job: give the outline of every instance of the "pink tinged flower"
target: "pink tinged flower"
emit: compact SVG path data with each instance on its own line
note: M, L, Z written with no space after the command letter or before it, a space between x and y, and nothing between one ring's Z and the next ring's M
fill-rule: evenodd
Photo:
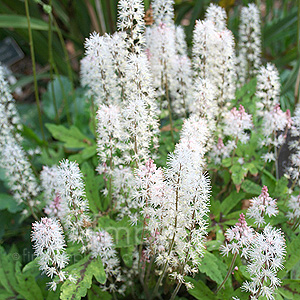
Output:
M247 216L254 219L254 223L260 226L265 223L264 216L264 215L268 215L269 217L274 216L278 214L277 204L276 203L276 199L272 199L269 195L267 186L264 186L260 195L250 200L250 206L247 212Z
M225 115L224 120L225 125L224 128L224 134L232 137L237 138L243 143L246 143L248 139L249 141L249 135L244 131L251 129L253 126L252 120L252 116L245 111L244 106L240 105L239 109L234 108L229 112Z
M227 229L226 234L225 232L226 240L227 240L226 244L221 246L220 250L222 254L227 256L231 252L232 254L239 253L241 250L242 252L241 256L246 256L245 250L245 246L249 245L254 236L254 231L251 227L247 225L244 214L242 213L238 221L234 227Z

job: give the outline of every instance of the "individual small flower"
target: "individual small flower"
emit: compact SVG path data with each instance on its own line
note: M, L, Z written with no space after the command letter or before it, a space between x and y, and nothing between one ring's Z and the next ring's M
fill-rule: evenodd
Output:
M250 79L256 75L261 64L261 29L260 12L255 4L251 3L247 7L243 7L241 11L240 24L239 28L238 59L238 69L239 80L242 85L247 82L248 79Z
M224 127L224 134L230 136L239 140L243 143L246 143L249 139L249 135L244 131L246 130L250 130L253 126L252 120L252 116L245 111L244 106L240 105L239 109L234 108L229 112L225 114L224 119L225 126Z
M265 224L264 216L267 215L270 217L272 216L276 216L278 213L277 205L276 203L276 199L272 199L269 195L267 186L263 186L261 194L257 197L254 198L250 200L250 206L247 212L247 217L255 219L254 223L259 227L264 224Z
M41 269L48 277L52 278L58 276L60 282L66 280L67 273L63 270L68 264L69 258L65 251L66 245L63 234L63 230L58 220L50 218L43 217L40 222L35 222L32 226L32 230L31 239L33 243L34 254L38 257L38 263ZM58 283L54 280L50 284L50 289L55 290Z
M284 257L286 253L286 248L284 236L280 229L273 228L268 224L263 231L263 232L256 235L247 251L247 257L249 258L249 262L247 269L250 275L252 281L247 281L243 283L242 290L246 291L251 293L251 299L257 299L261 296L264 296L271 300L275 299L273 295L275 291L280 285L281 281L277 276L277 271L284 268L283 263Z
M243 212L240 216L238 223L236 223L234 227L227 229L226 234L225 232L226 240L226 244L221 246L220 250L223 256L226 255L227 257L229 252L230 253L235 254L240 252L241 250L241 256L247 257L246 256L247 247L254 237L255 236L253 228L247 225Z
M280 82L279 75L278 71L274 65L268 63L266 67L262 66L259 70L257 77L257 83L256 96L260 99L256 104L259 112L262 116L263 111L271 111L275 106L279 104L280 88Z

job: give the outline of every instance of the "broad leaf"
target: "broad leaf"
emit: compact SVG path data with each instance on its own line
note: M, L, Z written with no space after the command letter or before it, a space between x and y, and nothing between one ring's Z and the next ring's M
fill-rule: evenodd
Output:
M61 295L60 299L65 300L79 300L87 295L87 290L91 288L93 275L97 281L103 284L106 280L106 277L102 262L100 258L92 259L90 255L85 257L77 263L65 269L71 274L76 277L76 281L72 283L69 279L63 283L61 289Z

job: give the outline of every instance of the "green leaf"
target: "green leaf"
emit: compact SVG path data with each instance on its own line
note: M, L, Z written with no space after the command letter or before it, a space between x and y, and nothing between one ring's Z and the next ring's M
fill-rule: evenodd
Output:
M14 260L14 258L18 258L19 256L18 254L14 255L8 254L7 255L5 251L1 246L0 248L0 284L5 288L7 292L15 294L16 288L18 285L15 275L15 265L17 260Z
M203 259L201 260L201 264L199 267L200 272L204 273L218 284L221 284L223 280L224 279L221 271L219 266L223 264L225 264L224 263L211 253L205 250ZM226 270L226 265L225 268Z
M28 24L27 19L25 16L17 15L6 15L2 14L4 15L0 15L0 28L28 28ZM48 24L45 22L39 19L33 18L31 16L30 21L31 29L36 30L43 30L47 31L48 29Z
M236 193L238 192L234 191L233 191L228 197L224 199L224 200L221 204L221 211L223 215L227 215L245 196L245 193L243 192Z
M100 189L100 183L101 179L99 175L95 177L95 173L93 169L88 162L86 162L82 164L81 170L84 176L85 182L85 189L87 198L89 202L89 206L92 212L96 214L97 213L102 210L102 207L100 197L100 192L99 187Z
M299 262L300 258L299 254L300 244L300 235L299 235L291 240L293 241L288 244L287 245L287 251L285 259L284 269L279 272L279 277L282 278L285 276L286 272L287 272L293 269L294 266Z
M49 82L47 87L47 91L42 95L42 101L44 113L46 114L49 119L54 120L56 119L56 114L61 118L66 115L66 110L65 108L66 104L66 100L69 105L69 108L72 102L73 98L72 93L72 87L71 83L67 77L63 76L60 76Z
M200 280L198 281L194 280L194 279L189 277L185 277L185 280L188 282L192 283L194 286L194 288L188 290L188 293L194 297L199 300L216 300L217 298L212 291L208 288L204 282Z
M222 161L222 165L225 167L230 167L232 163L231 162L232 160L229 156L228 158L224 158Z
M54 138L65 143L64 146L67 148L83 148L88 146L92 144L91 140L88 138L83 134L81 132L77 127L73 126L70 127L70 129L67 128L62 125L56 125L48 123L44 125L46 126L46 127L51 133Z
M89 291L88 289L88 300L100 300L98 299L105 300L110 300L112 299L112 295L108 292L106 291L102 291L100 287L95 285L92 285L92 287Z
M247 179L242 183L241 188L242 190L247 193L256 195L260 195L261 193L262 187L259 185Z
M9 212L14 213L18 212L22 210L22 208L21 206L17 204L16 200L10 195L1 193L0 196L0 210L2 210L7 209Z
M98 219L98 224L99 228L103 228L104 229L113 236L116 248L120 248L134 246L139 244L141 240L142 227L140 222L135 226L131 226L129 218L126 217L121 220L117 222L111 219L107 216Z
M65 269L72 274L77 277L75 282L71 282L70 280L66 280L61 287L61 298L59 299L66 300L79 300L87 295L87 290L91 288L93 275L96 279L96 280L102 284L104 284L106 280L106 277L102 262L100 258L92 259L90 255L85 257L81 260L75 264Z
M235 185L240 185L242 182L244 178L247 174L248 173L248 169L239 164L235 164L230 168L231 176L232 180Z
M75 161L76 161L80 164L86 160L87 160L95 155L96 155L97 151L97 146L95 145L93 146L88 147L84 148L81 152L80 150L79 153L69 156L69 159Z
M286 279L284 280L283 280L281 285L278 289L278 292L287 299L291 299L295 300L300 299L300 280L294 280Z
M127 267L131 268L133 263L133 252L135 248L133 247L135 246L131 246L129 247L125 247L121 248L121 256L124 262Z
M30 300L38 300L43 299L43 296L41 291L38 285L37 284L35 279L30 272L23 273L20 269L21 263L17 261L16 268L16 276L18 283L18 291L25 299Z

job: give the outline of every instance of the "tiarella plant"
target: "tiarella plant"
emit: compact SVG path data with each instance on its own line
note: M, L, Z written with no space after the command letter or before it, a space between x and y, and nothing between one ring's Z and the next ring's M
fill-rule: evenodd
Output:
M85 51L80 66L80 87L75 88L67 78L59 76L52 80L42 98L43 117L39 134L35 133L23 112L19 116L18 107L10 91L4 68L0 67L0 171L1 209L15 216L9 226L24 226L18 233L17 246L7 252L0 247L0 294L3 299L131 299L199 299L203 300L234 299L298 299L300 278L299 272L300 178L299 144L300 130L300 107L296 106L293 115L280 98L280 74L273 63L262 64L260 8L253 3L241 9L237 38L226 26L231 23L224 8L215 4L209 5L203 19L195 23L191 45L186 42L185 28L175 22L174 0L153 0L146 16L142 0L120 0L118 4L117 31L112 34L94 32L84 41ZM31 249L23 247L29 239L28 227L32 222ZM18 259L18 251L35 257ZM286 148L291 152L286 163L282 158ZM99 7L102 2L95 0L91 6ZM32 20L35 29L44 26ZM6 231L6 241L11 239L11 232ZM47 6L49 18L53 17ZM44 127L48 130L42 138Z

